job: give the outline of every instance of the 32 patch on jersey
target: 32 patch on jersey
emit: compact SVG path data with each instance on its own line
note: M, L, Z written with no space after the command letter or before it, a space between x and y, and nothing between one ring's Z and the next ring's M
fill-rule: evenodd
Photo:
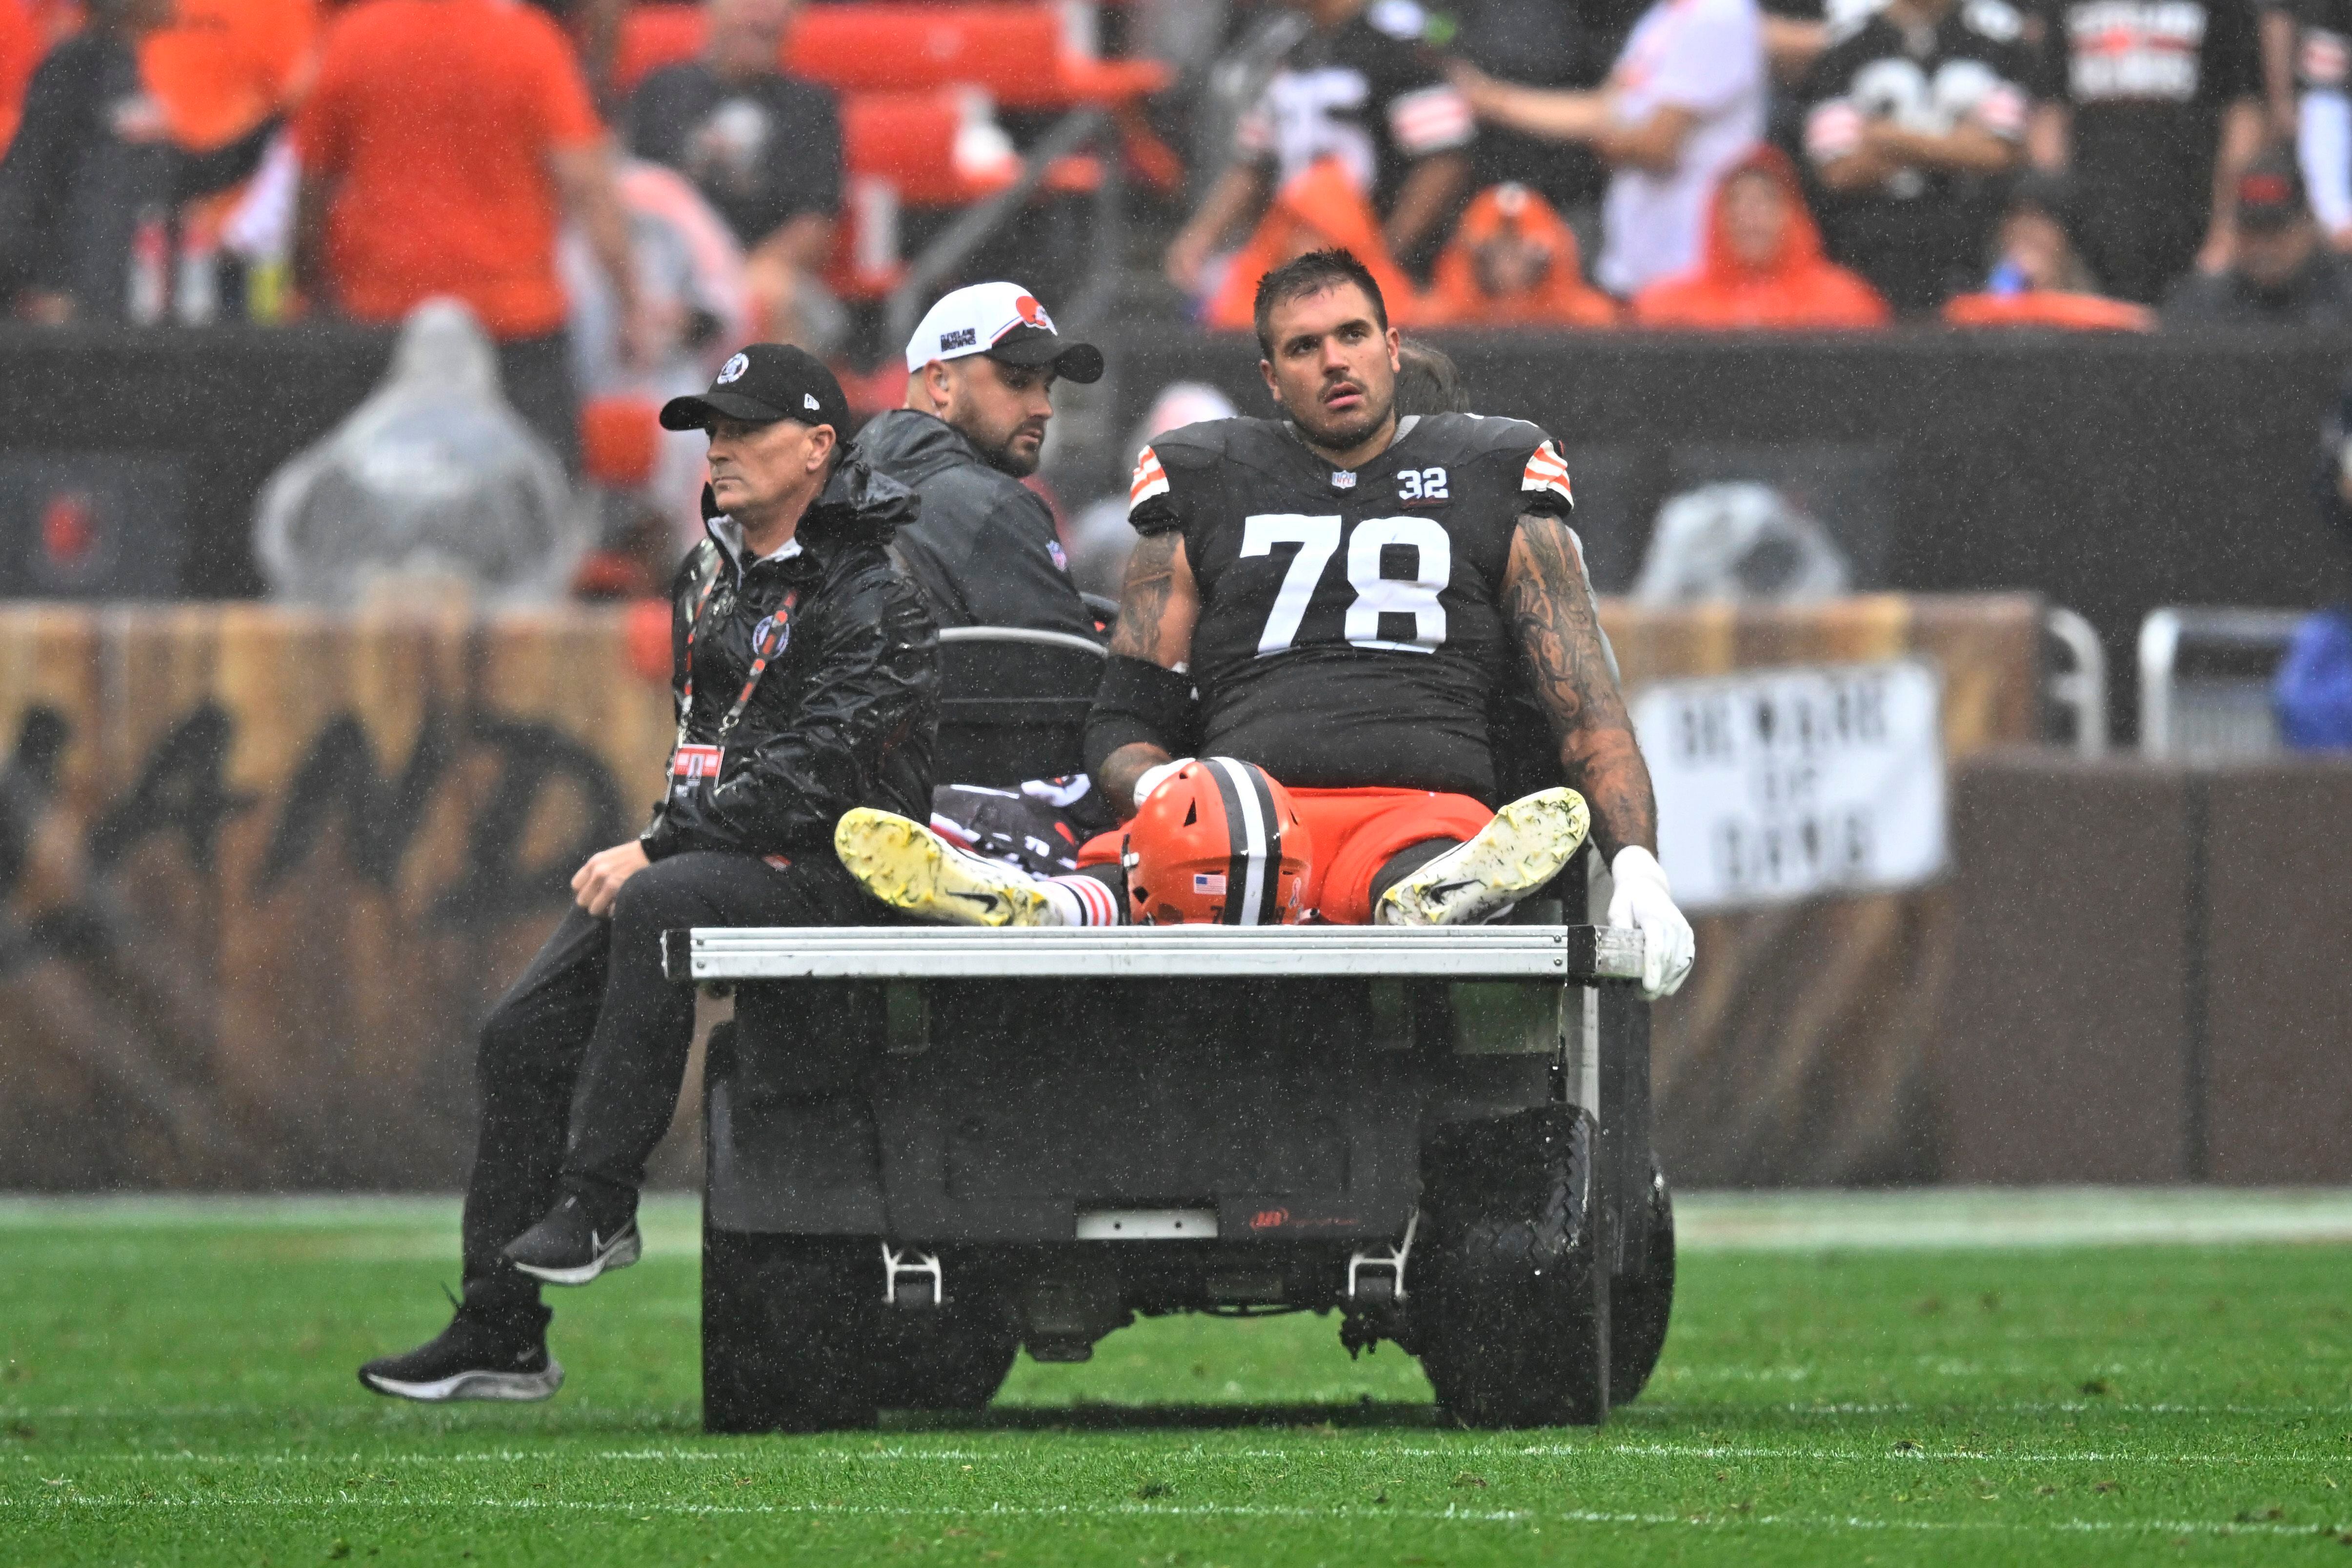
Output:
M1522 471L1521 493L1546 492L1555 494L1573 508L1574 502L1569 471L1552 442L1548 440L1540 445L1529 458Z

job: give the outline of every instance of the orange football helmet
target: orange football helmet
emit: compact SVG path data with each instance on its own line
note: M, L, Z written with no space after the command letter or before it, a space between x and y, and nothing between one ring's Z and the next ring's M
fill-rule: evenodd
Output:
M1191 761L1152 792L1128 827L1122 850L1133 924L1281 924L1297 922L1312 858L1311 837L1284 787L1254 764L1222 756Z

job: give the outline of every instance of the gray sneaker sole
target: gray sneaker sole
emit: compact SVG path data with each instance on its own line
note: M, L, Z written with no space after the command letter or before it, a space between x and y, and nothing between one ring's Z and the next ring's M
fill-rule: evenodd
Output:
M360 1379L368 1387L383 1394L425 1403L440 1403L464 1401L534 1402L551 1398L562 1386L565 1375L560 1363L551 1359L545 1370L534 1373L474 1370L433 1382L404 1382L362 1372Z

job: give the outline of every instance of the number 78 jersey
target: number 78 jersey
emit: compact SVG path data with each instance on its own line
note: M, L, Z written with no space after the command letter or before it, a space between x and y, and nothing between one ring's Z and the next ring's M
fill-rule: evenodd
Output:
M1517 655L1500 615L1501 584L1517 520L1528 512L1566 517L1573 507L1569 475L1556 447L1539 427L1519 420L1448 414L1405 419L1389 449L1354 471L1336 471L1278 421L1238 418L1195 425L1159 437L1139 456L1130 489L1130 522L1146 536L1181 531L1202 599L1190 666L1202 702L1202 752L1252 761L1288 785L1309 788L1400 787L1467 794L1492 803L1494 777L1487 706Z

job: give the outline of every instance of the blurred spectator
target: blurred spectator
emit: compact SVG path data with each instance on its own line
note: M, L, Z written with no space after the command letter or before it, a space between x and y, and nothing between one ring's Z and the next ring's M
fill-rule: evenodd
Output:
M1288 50L1255 107L1244 114L1235 133L1235 156L1166 252L1166 274L1189 297L1213 292L1209 261L1232 231L1253 220L1278 192L1319 162L1335 159L1351 184L1381 216L1385 250L1410 264L1433 244L1467 182L1475 125L1468 109L1421 42L1428 18L1412 0L1297 0L1314 26Z
M410 315L383 383L323 440L292 458L269 479L257 505L254 553L275 595L300 603L343 607L394 595L438 599L454 587L496 603L546 602L562 595L579 552L582 532L562 470L499 394L498 359L467 310L454 300L427 300Z
M2300 26L2297 0L2256 0L2258 39L2262 64L2266 139L2271 143L2293 143L2297 132L2297 54Z
M2076 219L2072 184L2063 177L2037 172L2021 178L2011 195L1996 235L1994 261L1982 291L1956 296L1944 306L1943 318L1949 324L1972 327L2032 326L2082 330L2153 330L2156 316L2147 307L2102 296L2098 281L2075 247L2073 235Z
M1992 259L1984 291L2001 296L2034 291L2062 291L2084 294L2104 293L2098 275L2082 255L2078 242L2082 221L2078 181L2063 174L2033 170L2021 176L2011 189L1994 240Z
M26 0L0 0L0 155L5 155L21 114L27 86L47 47Z
M2352 329L2352 265L2325 247L2306 205L2302 183L2293 158L2283 153L2268 153L2254 161L2238 178L2236 191L2238 239L2231 266L2220 274L2193 273L2178 284L2163 304L2162 320L2166 327L2281 325L2324 332Z
M1458 366L1449 355L1431 344L1408 337L1401 337L1397 353L1398 362L1394 391L1396 409L1400 417L1414 415L1471 412L1470 396Z
M818 281L830 258L844 188L844 148L838 105L830 89L784 74L779 65L783 38L796 8L792 0L707 0L708 34L703 57L655 70L637 89L629 105L629 141L635 153L687 174L729 223L746 255L751 289L761 317L751 331L761 339L829 348L841 332L841 309Z
M1336 247L1350 251L1370 270L1381 287L1392 323L1411 324L1419 319L1418 292L1386 249L1381 226L1349 174L1338 159L1324 159L1285 182L1248 243L1229 259L1218 285L1202 308L1202 322L1214 329L1243 330L1253 326L1255 288L1265 273L1309 251Z
M1722 173L1758 142L1765 128L1766 85L1760 16L1753 0L1657 0L1635 26L1601 91L1560 92L1507 86L1466 67L1457 68L1456 80L1481 118L1554 140L1589 144L1613 171L1603 206L1602 247L1595 277L1611 292L1628 297L1653 280L1686 270L1700 262L1708 198Z
M2019 15L2001 0L1893 0L1822 54L1806 89L1805 149L1826 192L1821 213L1833 258L1862 272L1902 313L1930 311L1977 277L1997 214L1995 180L2018 166L2028 124L2032 63Z
M2044 68L2032 135L2033 160L2039 167L2074 173L2080 245L2110 294L2150 303L2193 265L2215 271L2226 262L2231 230L2230 194L2233 174L2260 150L2263 134L2261 62L2250 0L2037 0L2044 38Z
M2352 0L2302 0L2295 55L2296 79L2299 87L2297 145L2311 208L2333 249L2352 252Z
M163 319L172 301L175 228L185 202L239 182L257 167L275 123L265 121L246 136L202 156L186 153L173 141L165 110L140 79L137 41L171 19L171 0L95 0L86 30L52 48L32 79L21 123L0 171L0 278L10 279L18 314L52 324L77 318L151 323Z
M1651 284L1633 299L1633 320L1643 326L1719 329L1874 328L1887 325L1892 316L1885 300L1859 276L1828 261L1789 160L1776 148L1755 148L1723 178L1716 195L1707 232L1706 260L1696 269Z
M1521 323L1598 327L1615 325L1619 314L1614 300L1584 282L1575 236L1547 200L1528 187L1513 183L1489 188L1474 199L1435 265L1422 319L1427 324L1465 325Z
M1559 0L1455 0L1447 7L1459 24L1449 50L1482 71L1505 81L1528 87L1579 89L1597 88L1605 79L1616 39L1603 37L1585 5L1561 5ZM1482 132L1472 150L1475 184L1481 190L1505 182L1524 184L1542 195L1557 211L1571 215L1583 233L1598 235L1598 206L1607 182L1607 170L1589 144L1559 142L1497 126Z
M362 322L397 321L423 300L444 294L464 300L498 344L507 399L569 464L577 449L576 405L564 324L567 306L555 262L558 220L567 209L581 225L635 336L638 318L626 224L614 189L606 142L568 42L543 12L499 0L369 0L338 16L327 36L318 81L296 123L302 174L297 258L312 296Z
M1139 537L1129 521L1130 492L1123 486L1115 495L1100 498L1081 509L1064 530L1071 579L1081 593L1117 601L1120 596L1127 563ZM1202 383L1180 381L1162 387L1120 451L1133 455L1168 431L1198 423L1233 417L1239 412L1221 390Z
M656 584L666 582L681 551L703 536L700 500L707 443L701 431L662 431L655 419L662 403L707 387L732 344L751 341L751 307L742 253L728 226L681 174L659 164L627 159L617 169L617 186L629 226L644 331L641 357L633 363L616 300L584 237L575 226L563 232L559 250L562 275L571 300L574 374L584 404L583 470L607 492L601 547L640 558ZM596 447L599 436L621 451L645 450L643 464L604 461Z
M138 47L142 79L162 105L173 137L184 147L203 153L245 136L282 111L307 89L314 68L320 20L316 0L175 0L172 24L145 36Z

